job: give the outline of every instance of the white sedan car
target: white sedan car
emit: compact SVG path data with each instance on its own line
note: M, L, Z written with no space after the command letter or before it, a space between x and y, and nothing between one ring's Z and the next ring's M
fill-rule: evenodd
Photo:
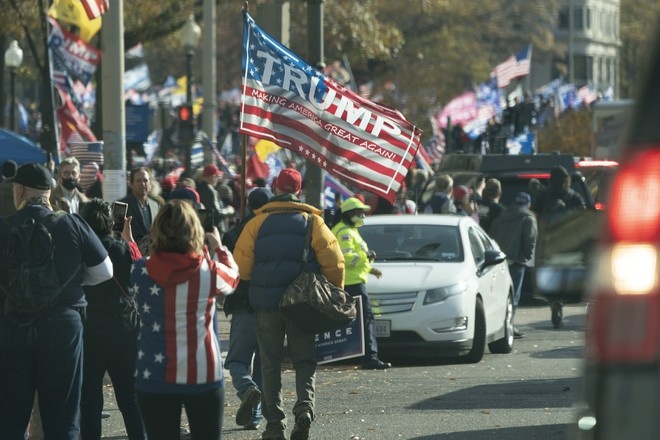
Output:
M461 357L464 362L478 362L482 359L487 343L491 353L511 353L513 346L513 288L505 256L494 241L471 218L457 215L374 215L368 217L360 232L370 249L376 252L375 267L384 273L381 279L370 276L367 286L374 312L379 349L384 354L425 357Z

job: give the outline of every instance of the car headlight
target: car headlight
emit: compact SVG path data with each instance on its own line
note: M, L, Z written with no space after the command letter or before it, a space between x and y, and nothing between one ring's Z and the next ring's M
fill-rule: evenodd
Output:
M464 293L467 289L467 282L465 280L453 285L440 288L432 289L427 290L423 303L425 305L435 303L446 300L447 298Z

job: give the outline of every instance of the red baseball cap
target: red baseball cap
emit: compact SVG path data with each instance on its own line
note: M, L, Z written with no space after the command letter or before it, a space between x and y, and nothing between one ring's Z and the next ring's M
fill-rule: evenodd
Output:
M301 190L302 186L302 177L299 171L291 168L287 168L282 170L277 177L275 183L275 188L281 191L292 194L296 194Z
M210 176L214 175L221 176L224 174L213 164L208 164L210 165L205 166L203 170L203 175L206 176Z
M458 185L460 186L455 186L453 189L453 199L460 202L466 195L468 195L472 194L472 190L462 185Z

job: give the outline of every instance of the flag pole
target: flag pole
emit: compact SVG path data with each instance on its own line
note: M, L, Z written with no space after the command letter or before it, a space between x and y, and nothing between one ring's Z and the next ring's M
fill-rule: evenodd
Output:
M241 160L242 158L241 177L242 181L240 195L240 199L239 216L241 223L245 217L246 205L247 187L246 189L247 171L247 146L248 138L246 134L243 134L241 141ZM243 10L247 13L249 13L249 8L248 1L244 2Z
M529 65L530 67L528 75L526 77L525 84L526 90L523 92L528 92L528 90L531 94L531 83L532 63L532 51L533 47L531 43L530 42L528 51L529 53Z

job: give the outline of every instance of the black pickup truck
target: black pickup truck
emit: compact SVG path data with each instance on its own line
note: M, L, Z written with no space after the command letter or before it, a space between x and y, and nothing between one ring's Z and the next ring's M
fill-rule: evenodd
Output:
M572 189L583 197L587 210L570 211L551 222L543 218L538 221L539 233L534 261L534 268L526 273L521 302L529 303L536 297L543 297L551 303L551 322L555 328L562 326L562 307L565 302L581 302L587 273L587 269L602 215L582 174L576 166L573 156L564 154L508 155L487 155L453 154L445 157L438 172L448 174L454 179L454 186L461 185L472 187L479 176L498 179L502 186L501 204L508 206L519 191L529 192L529 180L538 179L542 185L547 186L551 169L557 165L564 166L572 177ZM423 211L434 191L436 174L427 183L424 190L418 200L419 212Z

